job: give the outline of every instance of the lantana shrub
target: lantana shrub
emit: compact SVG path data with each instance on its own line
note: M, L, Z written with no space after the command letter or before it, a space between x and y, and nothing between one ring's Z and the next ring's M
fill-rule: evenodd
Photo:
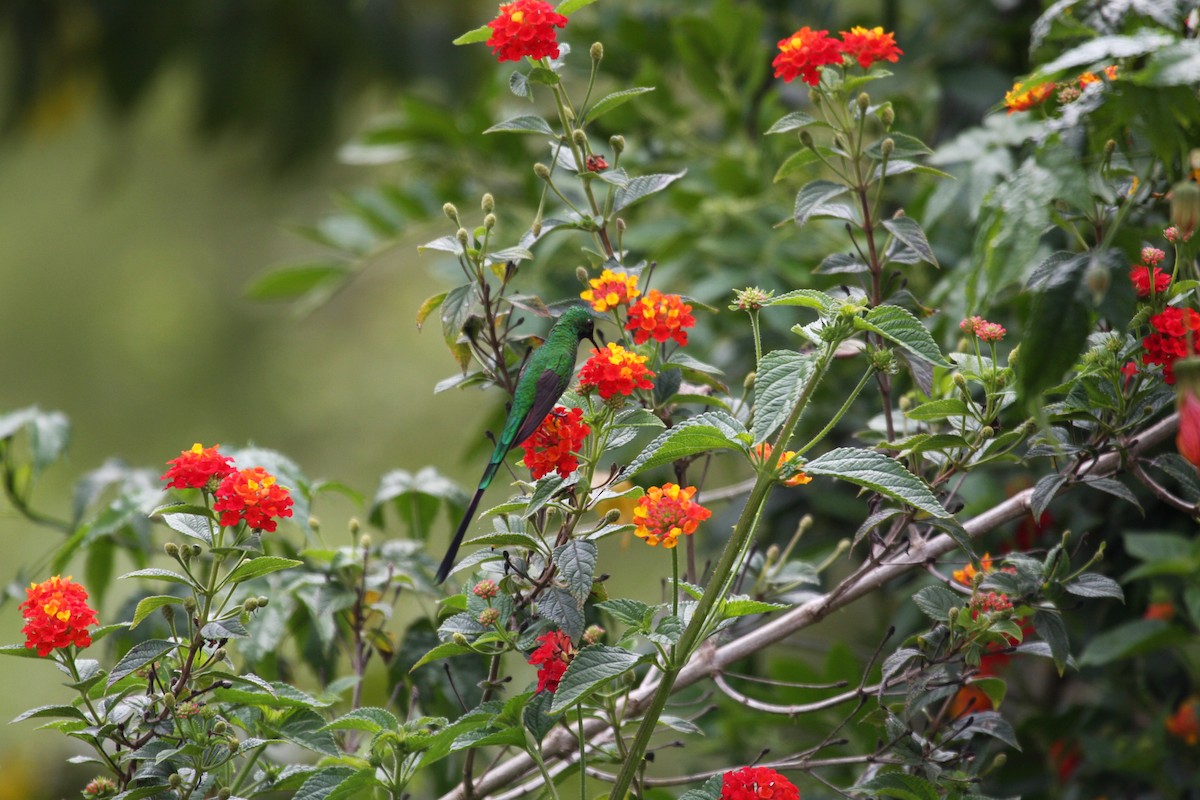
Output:
M1200 491L1200 371L1194 230L1200 222L1200 157L1190 153L1200 111L1178 110L1177 125L1140 115L1146 102L1195 97L1195 15L1178 10L1078 16L1056 3L1033 30L1039 67L996 98L993 123L933 150L904 128L886 81L913 55L899 36L869 22L834 35L811 19L783 38L750 32L760 46L742 78L768 79L776 117L761 134L776 179L739 207L748 226L761 206L788 224L770 229L757 284L703 282L686 267L723 241L654 208L707 170L700 147L687 170L649 127L619 128L659 87L609 84L604 43L581 48L573 33L590 0L515 0L456 44L485 43L525 113L495 120L484 134L532 141L525 181L495 179L475 215L459 212L464 196L438 198L445 234L420 247L458 268L462 281L421 304L417 325L438 320L457 371L436 390L482 388L498 398L536 382L538 414L506 481L497 481L445 588L434 581L438 522L464 514L465 492L431 468L385 474L371 500L340 484L314 480L276 451L192 445L158 474L110 466L81 480L75 519L60 521L32 507L31 488L65 443L65 420L30 408L0 418L5 492L14 511L65 536L24 592L25 639L0 653L50 661L67 676L64 701L21 714L88 747L85 798L613 797L618 798L976 797L1101 792L1164 796L1199 779L1195 629L1200 625L1200 556L1193 533ZM522 369L539 336L571 305L590 309L597 342L584 343L564 392ZM78 559L104 598L115 550L133 561L136 601L123 613L64 572ZM335 491L363 506L340 544L318 523L317 504ZM827 658L801 658L788 650L825 619ZM1015 167L983 188L970 160L999 153ZM771 261L797 236L830 245L816 258ZM1128 694L1130 669L1142 682L1136 703L1090 699ZM969 252L954 251L961 228L975 232ZM446 438L462 439L462 424L447 420ZM635 571L641 592L617 589ZM690 236L662 242L672 225Z

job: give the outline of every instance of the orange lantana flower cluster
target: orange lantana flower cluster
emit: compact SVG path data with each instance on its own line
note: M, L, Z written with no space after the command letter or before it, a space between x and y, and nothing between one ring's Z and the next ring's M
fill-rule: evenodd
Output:
M560 47L557 41L555 28L564 28L568 21L567 17L556 12L553 5L543 0L517 0L500 6L499 15L487 25L493 32L485 44L492 48L499 61L517 61L526 56L534 60L548 57L557 58L560 54Z
M1174 714L1167 718L1165 726L1168 733L1182 740L1189 745L1196 746L1200 741L1200 698L1193 696L1179 704Z
M276 518L292 516L293 500L288 490L278 484L276 478L261 467L237 470L225 477L215 493L217 501L212 508L220 513L219 523L224 526L233 526L243 522L251 529L274 532L277 526Z
M643 539L651 546L656 546L661 542L666 549L675 548L679 536L695 533L699 523L711 517L711 511L692 500L697 487L684 488L669 482L659 487L651 487L639 501L633 512L636 536Z
M843 65L845 56L851 57L864 69L879 61L896 62L903 53L896 44L893 33L884 31L882 27L866 28L860 26L841 32L841 41L828 35L827 30L813 30L805 25L790 36L778 42L779 51L772 63L775 69L775 76L789 82L799 76L805 83L815 86L819 83L822 68L827 65Z
M611 342L603 349L592 348L592 355L579 371L580 390L585 393L596 390L604 401L616 395L629 396L637 389L652 389L654 373L645 366L648 357L631 352L615 342Z
M893 33L884 31L882 27L876 27L869 29L856 25L849 32L841 31L843 53L854 58L864 70L876 62L883 61L895 63L904 52L897 47Z
M789 467L789 463L796 455L795 451L785 450L777 466L786 477L782 477L782 483L786 486L793 487L810 483L813 478L796 468L794 474L787 474L795 467ZM753 451L754 457L761 463L766 463L771 456L773 449L769 443L764 442L756 446Z
M583 412L581 408L568 409L557 405L544 419L537 430L520 445L524 450L524 464L530 469L532 477L536 480L552 472L556 472L565 479L578 468L577 452L590 432L590 426L582 420Z
M1010 91L1006 92L1004 102L1009 114L1019 111L1025 111L1040 105L1052 95L1055 89L1055 85L1052 81L1027 88L1020 82L1016 82Z
M81 648L89 646L92 641L88 628L98 624L96 613L87 603L88 593L81 585L73 582L70 576L63 578L55 576L41 583L33 583L26 589L27 600L21 604L20 609L26 622L22 630L26 637L26 648L36 648L38 655L44 657L54 649L63 648L74 645Z
M642 344L651 338L658 342L664 342L671 338L681 346L686 346L688 339L686 329L695 326L695 320L691 313L692 306L684 302L678 294L664 294L655 289L651 289L642 297L630 306L626 329L632 332L634 340L637 344Z
M594 311L602 313L627 305L641 294L637 288L638 276L604 269L599 278L589 279L590 288L581 292L580 297L589 303Z

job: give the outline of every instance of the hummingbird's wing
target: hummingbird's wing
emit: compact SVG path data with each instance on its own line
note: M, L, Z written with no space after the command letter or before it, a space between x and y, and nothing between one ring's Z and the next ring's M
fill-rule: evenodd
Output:
M547 415L551 412L567 387L569 376L565 379L554 370L546 369L537 378L534 398L529 411L509 447L518 446L531 436L538 428Z

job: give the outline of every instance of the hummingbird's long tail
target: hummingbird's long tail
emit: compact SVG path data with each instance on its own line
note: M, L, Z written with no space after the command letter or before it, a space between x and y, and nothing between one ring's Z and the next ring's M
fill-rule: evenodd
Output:
M448 576L454 564L459 549L467 529L471 522L483 495L503 461L503 454L499 460L489 463L475 493L472 498L456 531L436 575L436 583L442 583Z

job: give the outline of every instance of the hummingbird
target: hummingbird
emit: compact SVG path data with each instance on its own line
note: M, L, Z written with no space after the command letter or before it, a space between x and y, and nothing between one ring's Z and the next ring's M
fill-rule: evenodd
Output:
M538 428L571 383L578 345L585 338L593 341L594 322L591 312L585 306L572 306L567 309L551 328L543 345L534 351L519 376L505 423L496 441L494 450L436 575L436 583L442 583L451 572L457 552L482 496L512 448L528 439Z

